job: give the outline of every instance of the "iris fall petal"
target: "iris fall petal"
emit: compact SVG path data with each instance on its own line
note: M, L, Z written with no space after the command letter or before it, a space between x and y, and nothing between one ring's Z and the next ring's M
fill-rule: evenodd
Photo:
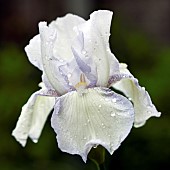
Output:
M28 101L22 108L21 114L19 118L16 126L12 133L12 134L21 145L24 146L26 145L27 139L29 137L36 143L38 140L44 125L47 118L49 114L53 108L55 102L55 98L53 97L40 96L38 95L42 93L42 90L40 90L32 94Z
M133 107L130 101L124 97L120 95L113 92L106 88L90 88L85 90L83 94L79 94L78 92L74 91L66 94L58 98L56 104L54 108L54 112L51 119L52 125L57 135L57 139L59 148L63 151L72 154L77 154L81 155L83 160L86 161L87 155L92 147L94 147L97 145L101 145L107 149L111 154L116 150L129 133L134 121L134 112Z
M134 105L135 115L134 126L137 127L143 126L145 124L146 120L153 116L158 117L160 116L160 112L158 112L152 102L150 97L148 93L145 89L146 88L142 87L138 84L138 80L132 76L132 75L126 67L128 67L124 64L120 64L120 70L122 74L130 75L131 78L123 78L112 85L115 88L121 91L128 97L131 99Z

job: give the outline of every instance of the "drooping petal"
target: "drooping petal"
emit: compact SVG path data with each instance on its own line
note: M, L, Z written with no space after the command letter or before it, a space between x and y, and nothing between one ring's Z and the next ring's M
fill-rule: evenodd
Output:
M30 62L41 70L43 70L41 55L41 43L40 36L39 34L37 35L31 39L29 45L26 46L25 49L27 55Z
M97 82L97 86L107 86L107 84L110 74L110 72L117 72L119 71L118 67L118 63L115 57L111 54L109 46L109 44L110 28L112 16L112 12L104 10L100 11L97 11L92 13L89 20L82 24L77 26L78 31L83 33L84 37L84 48L82 49L82 53L86 53L86 56L88 56L92 58L96 66L98 79ZM74 47L75 50L79 47Z
M86 161L87 155L92 147L96 147L97 145L101 145L107 149L111 154L119 147L121 143L126 137L130 131L133 124L134 118L134 112L133 107L130 101L124 97L106 88L97 88L93 88L85 89L83 94L75 91L66 94L58 98L55 106L51 121L53 127L57 135L57 139L59 148L63 151L72 154L77 154L81 155L83 160Z
M55 101L55 97L49 97L38 95L41 94L42 90L40 90L32 94L28 101L22 108L21 114L19 118L16 126L12 133L12 134L16 139L23 147L26 145L27 139L29 136L32 140L32 141L36 143L38 140L44 125L47 118L50 112L54 106Z
M134 126L136 127L140 127L144 125L147 119L148 119L153 116L158 117L160 116L160 112L158 112L152 102L150 97L148 93L145 89L146 88L142 87L138 84L138 80L132 76L132 75L126 67L128 66L124 64L122 64L120 65L121 73L124 74L129 75L129 78L126 77L121 79L122 80L115 82L117 83L112 84L113 87L121 91L128 97L131 99L134 105L135 113L135 117Z

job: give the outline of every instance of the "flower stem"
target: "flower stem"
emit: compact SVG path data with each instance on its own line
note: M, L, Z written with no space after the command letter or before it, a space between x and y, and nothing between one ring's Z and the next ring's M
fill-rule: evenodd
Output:
M89 154L88 156L90 160L91 160L96 164L97 168L97 170L105 170L104 164L105 158L105 149L101 146L96 147L98 148L92 148L92 149Z

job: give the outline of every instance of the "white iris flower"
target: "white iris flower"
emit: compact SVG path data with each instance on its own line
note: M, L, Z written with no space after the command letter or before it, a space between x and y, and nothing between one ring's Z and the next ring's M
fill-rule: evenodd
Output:
M62 18L58 18L47 26L46 22L39 22L39 34L32 39L29 45L25 48L29 61L43 72L42 78L41 89L33 94L23 108L15 129L12 134L21 145L25 147L28 136L35 142L37 142L43 128L45 122L50 112L54 108L51 120L51 124L57 135L57 140L59 148L63 151L72 154L79 154L85 162L87 160L87 156L91 148L101 145L111 154L119 147L121 143L128 135L133 125L136 127L140 127L152 116L160 117L160 114L152 103L150 97L143 87L139 86L138 81L128 70L126 64L120 64L111 51L109 45L110 28L112 16L112 12L105 10L101 10L92 13L89 20L87 21L75 15L69 14ZM127 98L109 89L111 87L124 93Z

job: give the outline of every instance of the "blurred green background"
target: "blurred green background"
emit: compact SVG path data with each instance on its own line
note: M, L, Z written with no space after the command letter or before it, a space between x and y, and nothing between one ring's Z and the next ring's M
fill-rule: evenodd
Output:
M87 19L91 12L98 9L109 9L114 12L114 16L111 29L111 37L110 41L112 50L120 62L126 62L131 72L138 78L141 85L145 86L158 110L162 112L161 118L151 118L144 127L137 129L133 128L130 134L122 144L120 148L111 156L107 152L105 166L110 170L137 170L148 170L152 169L156 170L169 169L165 167L170 167L170 106L169 102L170 72L170 12L170 0L118 0L56 0L0 0L0 20L1 24L0 29L0 115L0 170L26 170L30 169L43 170L47 169L50 170L89 170L96 169L95 165L89 160L85 165L79 156L73 156L62 152L58 149L55 134L50 126L50 117L44 128L41 136L39 142L35 144L28 140L27 146L23 148L19 145L11 135L11 133L14 128L20 113L22 105L26 102L31 94L38 89L37 85L41 80L41 72L29 63L25 53L24 48L32 37L38 33L38 29L37 25L39 21L52 21L57 17L62 16L69 12L77 14Z

